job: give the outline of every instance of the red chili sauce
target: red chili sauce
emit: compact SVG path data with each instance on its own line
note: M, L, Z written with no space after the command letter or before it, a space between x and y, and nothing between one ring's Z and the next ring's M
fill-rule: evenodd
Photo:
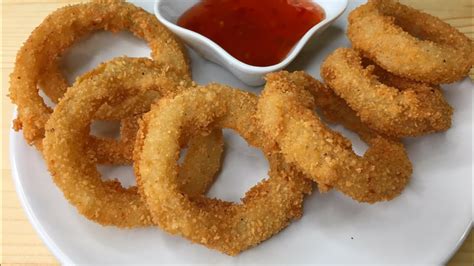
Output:
M185 12L178 20L178 25L201 34L212 40L237 59L250 65L259 66L267 66L276 64L282 61L293 47L308 30L325 18L323 9L308 0L202 0Z

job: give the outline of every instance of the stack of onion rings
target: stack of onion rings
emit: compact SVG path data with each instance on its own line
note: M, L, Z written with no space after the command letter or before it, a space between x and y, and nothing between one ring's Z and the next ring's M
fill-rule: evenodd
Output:
M325 126L314 112L316 105L314 100L320 93L324 93L325 97L329 97L328 89L322 84L308 76L300 77L301 73L280 72L267 75L267 83L258 103L258 109L257 116L266 135L277 143L286 161L296 164L305 174L318 183L323 191L330 187L334 187L358 201L371 203L383 200L389 200L400 194L407 183L412 172L412 167L402 143L373 132L366 128L360 133L362 138L369 144L369 148L361 158L352 151L350 142L341 135ZM359 121L356 127L354 124L349 125L353 130L364 126ZM355 122L356 115L351 115L351 123ZM338 121L344 124L346 120Z
M155 97L159 95L167 95L176 93L178 86L192 83L183 81L175 71L167 66L163 66L155 61L144 58L130 58L125 57L113 59L111 62L106 63L78 78L76 82L80 84L83 80L96 79L104 75L104 72L112 72L117 76L116 80L121 80L125 76L140 76L141 80L142 93L137 95L152 95ZM137 129L130 126L122 125L120 140L89 136L87 140L89 149L89 155L99 163L120 164L127 164L132 162L132 154L134 142L134 135ZM124 108L118 112L119 118L126 118L135 115L135 110L132 108ZM105 102L99 109L99 110L110 103L121 102L126 102L129 98L125 97L116 97ZM34 144L41 150L42 138ZM135 97L133 94L130 98Z
M147 41L152 51L152 57L164 67L171 70L167 73L175 72L172 76L177 83L191 83L188 60L181 42L171 33L151 14L133 5L120 0L97 0L88 3L69 6L59 9L47 17L32 33L17 55L15 67L11 76L10 97L18 108L18 118L15 122L15 130L23 129L24 136L28 143L32 144L41 149L41 143L44 136L44 126L52 111L45 104L38 92L38 86L40 80L46 94L54 101L61 98L68 86L57 65L57 58L68 48L86 34L103 29L115 32L128 29L138 37ZM94 118L115 120L124 118L123 113L139 114L148 110L150 104L153 98L148 94L131 97L123 103L117 99L102 107ZM100 147L111 147L110 154L122 149L119 142L111 146L109 140ZM110 161L109 156L98 160L106 162ZM122 160L127 155L123 155L119 162L130 160ZM122 103L114 107L118 103Z
M291 220L301 216L303 196L311 191L310 183L304 180L301 174L279 158L277 153L271 152L267 154L270 164L269 178L247 192L241 205L200 196L193 197L179 192L177 175L180 141L191 132L206 130L210 128L230 128L236 130L251 144L266 150L268 146L263 134L253 120L257 99L254 95L221 85L212 84L205 87L186 91L172 99L162 99L144 116L135 150L135 171L138 183L155 223L169 233L181 235L190 240L221 251L230 255L234 255L263 241L286 227ZM158 151L167 156L155 156Z
M66 93L55 109L47 123L43 151L48 167L56 184L63 192L65 197L86 217L103 225L112 225L120 227L131 227L151 225L152 220L148 210L138 193L136 187L128 188L123 188L118 181L102 181L101 176L95 166L95 154L88 159L84 159L84 155L96 151L90 147L89 126L95 114L103 104L115 99L126 98L149 90L153 90L166 94L166 89L175 91L174 83L162 77L169 73L165 68L155 67L161 65L149 59L142 59L118 58L102 65L80 78ZM189 152L180 171L180 177L179 190L194 196L205 193L219 170L223 144L222 133L218 129L205 136L192 136L189 146ZM129 126L136 129L134 125Z
M362 64L362 58L357 51L347 48L339 48L328 56L321 67L321 75L326 83L333 89L336 94L346 101L349 106L356 111L361 120L371 127L384 134L398 137L423 135L429 133L447 130L451 126L452 108L446 101L439 87L412 81L395 76L373 65L365 67Z

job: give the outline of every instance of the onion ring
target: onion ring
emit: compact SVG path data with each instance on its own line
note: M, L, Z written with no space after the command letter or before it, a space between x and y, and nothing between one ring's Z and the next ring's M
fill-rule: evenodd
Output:
M212 84L207 86L185 91L172 99L161 98L144 117L140 130L144 134L139 134L142 139L137 141L134 153L134 165L138 185L156 224L168 233L180 235L192 241L231 255L235 255L267 239L287 226L291 220L301 216L303 196L311 191L311 183L291 166L285 163L277 153L267 150L269 145L253 118L258 98L252 94L218 84ZM222 128L227 127L237 131L252 145L262 148L267 154L270 164L270 178L258 184L248 192L242 200L242 205L208 198L202 195L194 197L180 193L177 189L178 178L176 173L180 139L185 139L188 133L210 128ZM155 156L158 151L168 156Z
M399 76L423 82L435 84L456 82L466 76L474 63L474 50L472 41L456 29L438 18L391 0L371 0L366 4L360 6L349 14L348 36L354 48L362 51L364 55L386 70Z
M180 75L168 66L163 66L159 63L146 58L130 58L124 57L115 59L106 63L78 78L76 83L81 83L85 80L98 79L105 75L114 76L114 82L122 81L125 86L137 86L142 88L142 93L137 95L148 96L166 95L171 93L175 93L178 85L188 85L193 83L182 80ZM90 136L88 139L90 150L90 155L96 158L98 163L131 163L131 151L133 148L133 142L128 142L94 137ZM126 104L131 108L125 108L116 111L119 119L135 115L135 111L132 104ZM100 111L116 103L129 103L127 97L118 97L110 100L100 107ZM41 151L41 143L43 139L40 134L39 136L31 135L33 144ZM46 120L49 118L51 110L46 106L47 113L30 114L30 118L40 114ZM39 120L35 122L38 128L42 125L44 131L45 121ZM27 136L30 131L24 129L24 135ZM126 76L130 80L123 80ZM105 81L102 86L108 85ZM119 104L124 108L125 104Z
M187 78L191 77L190 76L188 59L180 41L167 31L154 15L140 8L121 0L94 0L89 3L70 6L59 10L50 15L47 19L52 20L62 19L72 12L76 12L80 8L79 18L68 18L66 25L73 25L75 21L81 19L81 23L89 23L95 20L100 22L101 25L93 24L93 27L88 28L81 25L81 28L73 28L81 35L74 38L76 39L88 33L102 29L114 32L129 30L137 37L146 41L152 50L151 56L154 60L173 67ZM48 97L56 104L70 86L58 66L58 58L52 61L45 69L39 83ZM100 8L100 14L95 13L91 16L91 10L93 13L96 8Z
M175 92L175 87L168 88L167 80L159 77L169 73L162 69L162 74L152 66L159 64L147 59L132 59L120 58L104 64L80 79L66 92L64 97L57 106L46 125L46 135L43 142L44 148L43 153L49 169L57 186L61 189L65 197L85 217L103 225L113 225L119 227L131 227L144 226L153 224L149 211L138 193L136 187L128 188L121 187L119 181L102 181L101 176L95 166L96 160L92 158L85 158L84 154L89 154L91 150L89 146L89 128L91 121L99 108L108 101L142 93L147 90L156 90L162 93L167 89ZM180 172L182 179L190 178L181 184L180 191L194 195L204 193L212 182L215 175L220 167L220 160L223 145L222 132L218 130L212 132L207 136L199 136L191 138L188 155ZM133 124L129 126L133 129Z
M57 58L78 39L91 32L103 29L115 32L127 29L139 37L146 40L151 48L154 60L176 72L175 77L190 83L189 64L183 46L173 34L157 21L155 17L142 9L120 0L98 0L87 3L69 6L59 9L47 17L33 32L18 53L14 70L10 77L11 82L10 91L11 100L18 106L18 118L15 124L15 129L22 128L25 139L31 144L40 141L44 136L44 126L51 112L39 95L37 86L40 80L45 81L45 70L58 70L57 66L48 68L49 64L57 64ZM66 81L61 84L55 82L52 86L57 86L59 92L64 93ZM56 77L51 80L55 81L60 74L56 73L50 74L46 73L46 77Z
M453 109L446 101L440 88L436 86L412 81L397 77L373 65L368 66L364 68L360 54L356 51L348 48L339 48L327 57L321 67L321 75L330 88L339 96L344 99L351 108L355 110L363 122L379 132L396 137L417 136L446 130L450 128Z
M315 114L313 110L316 106L315 99L325 92L321 98L331 99L325 86L311 77L300 72L291 74L287 72L280 72L266 75L267 83L258 103L257 118L260 122L267 136L276 141L285 159L299 167L305 174L318 183L323 191L333 187L358 201L372 203L384 200L389 200L400 194L407 183L412 172L412 167L403 145L397 141L380 135L363 126L354 114L338 122L354 130L369 144L369 148L361 158L352 151L350 141L325 126ZM344 105L333 109L349 110Z

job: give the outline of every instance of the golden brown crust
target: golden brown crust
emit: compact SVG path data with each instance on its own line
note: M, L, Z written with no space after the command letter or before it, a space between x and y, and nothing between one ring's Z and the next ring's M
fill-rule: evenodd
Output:
M89 3L74 5L62 8L51 14L38 28L49 26L48 21L67 25L77 33L77 36L73 36L74 40L68 40L70 45L77 40L85 35L92 33L99 30L107 30L112 32L129 31L136 37L145 41L152 50L151 55L154 60L174 68L186 78L190 77L189 61L182 43L159 22L154 15L149 13L141 8L121 0L114 0L98 1L96 0ZM59 67L59 58L67 47L64 44L61 52L53 56L56 57L45 65L39 83L46 95L55 103L63 96L69 85ZM81 20L81 24L77 24L77 20ZM92 25L86 24L92 20ZM71 25L75 25L73 29Z
M412 168L404 147L400 142L380 135L364 126L342 101L333 99L334 95L329 94L327 88L319 82L301 72L290 73L282 71L266 75L267 83L258 103L258 109L257 116L267 136L277 142L285 159L288 163L293 163L313 180L325 189L333 187L358 201L371 203L384 200L389 200L399 195L406 185L412 172ZM342 106L333 108L347 111L348 118L332 116L332 119L356 131L369 145L367 152L361 158L352 151L350 142L338 133L331 130L324 125L313 111L315 107L323 108L339 102ZM325 99L325 104L320 103Z
M353 47L363 52L364 56L369 58L388 71L399 76L432 84L449 83L457 81L466 76L474 63L474 49L472 41L452 26L435 17L399 3L393 0L371 0L366 4L360 6L349 14L348 36L352 43Z
M87 34L101 29L116 32L126 29L148 42L151 49L153 59L165 69L166 66L168 74L178 82L191 82L189 68L189 62L182 44L173 34L157 21L155 17L142 9L120 0L100 0L87 3L68 6L59 9L48 16L33 32L17 54L14 71L10 76L10 96L12 100L18 107L18 119L14 126L16 130L22 129L24 137L29 144L39 143L44 136L44 126L52 111L44 102L38 92L38 85L41 80L46 81L50 79L54 84L44 87L53 100L61 98L67 86L64 80L57 82L62 77L56 65L49 68L51 64L57 64L57 57L59 56L80 38ZM124 113L131 115L146 111L154 97L149 99L148 95L138 95L125 99L125 103L120 103L119 99L115 99L114 105L101 108L96 116L97 119L118 119L125 118ZM105 142L103 146L109 146Z
M44 156L51 174L55 183L63 192L66 199L77 208L80 213L92 220L103 225L112 225L120 227L132 227L152 225L152 220L148 210L137 191L137 187L123 188L118 181L103 181L100 174L96 168L96 150L90 148L89 125L98 109L105 103L118 98L122 98L149 90L155 90L164 95L170 95L176 91L176 83L171 80L163 78L169 75L167 68L161 68L158 63L149 59L131 58L118 58L101 65L97 68L81 77L67 92L55 109L46 125L46 135L42 143ZM212 181L219 168L223 145L221 132L216 132L208 136L199 136L191 141L190 148L190 157L186 159L182 177L197 178L188 182L183 182L183 190L193 193L200 193L206 191ZM133 124L126 124L129 130L133 132L137 126ZM135 137L127 135L125 139L131 138ZM195 172L192 176L188 171ZM200 144L206 148L201 149Z
M122 97L110 98L108 102L100 107L99 110L110 112L118 119L126 118L143 112L149 109L152 100L159 96L177 92L176 89L179 85L189 85L194 83L181 79L181 75L177 73L168 66L163 66L159 63L150 59L142 58L128 58L124 57L115 59L102 65L78 78L76 83L80 83L84 80L91 79L98 79L106 72L115 74L114 80L123 80L127 78L128 86L140 86L144 89L139 94L128 97ZM131 163L131 151L133 148L133 141L117 140L89 136L87 139L90 147L88 153L95 158L98 163L109 163L122 164ZM38 117L43 117L46 121L52 112L49 108L45 109L46 113L36 113L28 108L36 101L33 99L22 99L28 101L26 104L19 104L23 109L32 111L34 113L28 113L28 117L38 126L37 130L39 135L30 135L31 131L26 128L24 119L22 120L23 132L26 139L30 144L35 144L39 148L44 135L45 121L34 120ZM147 100L141 101L141 104L133 104L138 95L141 97L147 97ZM143 84L133 84L135 80L140 80L144 82ZM115 109L117 101L120 108ZM102 85L107 86L107 82Z
M338 48L326 58L321 67L321 75L330 88L340 97L344 99L351 108L355 110L360 118L372 128L384 134L397 137L418 136L450 129L453 109L446 101L439 87L412 81L395 76L374 65L363 66L362 58L358 52L349 48Z
M278 154L271 151L267 154L270 164L269 178L252 188L245 196L241 205L200 196L194 197L179 192L176 171L180 140L191 132L223 127L234 129L252 144L266 151L269 146L253 118L257 101L254 95L222 85L212 84L207 86L186 91L171 99L161 99L144 118L139 135L142 140L137 140L135 152L135 171L140 190L145 199L156 224L169 233L180 235L192 241L223 252L230 255L235 255L267 239L287 226L291 220L301 216L303 195L310 192L311 184L303 178L302 174L284 162ZM164 156L154 156L158 148Z

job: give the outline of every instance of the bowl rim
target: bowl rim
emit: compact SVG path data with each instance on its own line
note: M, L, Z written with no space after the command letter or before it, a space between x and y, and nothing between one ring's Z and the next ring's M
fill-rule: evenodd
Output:
M161 22L176 34L185 36L186 37L200 40L204 44L209 46L212 50L215 53L229 65L242 71L263 74L280 70L285 67L293 61L310 39L317 31L341 16L347 8L348 4L348 0L327 1L323 1L324 3L339 4L339 9L334 13L332 17L327 16L326 8L323 7L318 0L309 0L317 4L322 8L326 15L324 19L309 29L293 47L283 60L276 64L268 66L256 66L245 63L233 56L219 45L207 37L194 31L182 27L170 21L162 15L160 8L160 4L168 0L155 0L154 7L154 12L159 21Z

